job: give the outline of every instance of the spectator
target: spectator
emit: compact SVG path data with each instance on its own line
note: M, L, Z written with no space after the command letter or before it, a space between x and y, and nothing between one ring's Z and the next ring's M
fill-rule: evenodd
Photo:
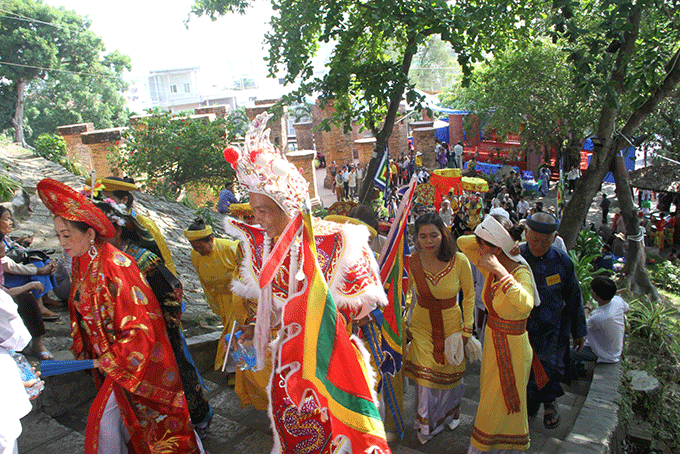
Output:
M596 261L593 262L595 270L602 269L610 271L614 270L613 269L613 265L614 257L611 246L608 244L604 244L601 249L601 255L594 260Z
M439 211L439 214L446 227L450 228L452 224L453 211L451 207L451 203L446 199L444 199L441 204L441 207Z
M569 172L567 173L567 177L569 190L569 194L571 194L575 189L576 183L577 181L580 177L580 170L578 166L573 166Z
M349 192L348 197L351 201L356 197L357 187L357 173L354 166L350 165L348 176L348 186Z
M610 201L605 193L603 193L602 196L602 200L600 204L600 207L602 211L602 224L607 224L608 220L608 214L610 206Z
M590 315L587 319L588 334L582 352L571 351L571 357L578 361L595 361L599 363L614 363L619 362L623 347L625 326L625 314L630 310L629 306L620 296L616 295L617 287L611 278L603 276L595 276L591 283L591 296L599 304L595 310L589 302L584 309Z
M517 208L519 215L520 218L522 219L526 218L528 212L530 207L529 203L525 200L524 196L520 196L517 204Z
M463 154L464 150L462 141L459 141L453 148L454 155L455 159L455 164L457 168L462 169L463 169Z
M224 189L220 193L217 208L218 212L224 214L228 212L230 204L239 202L235 195L233 191L233 181L228 181L225 185Z

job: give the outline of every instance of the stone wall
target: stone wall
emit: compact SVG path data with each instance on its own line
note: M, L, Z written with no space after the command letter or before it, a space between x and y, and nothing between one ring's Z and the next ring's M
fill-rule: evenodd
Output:
M360 165L367 166L370 160L375 147L376 139L372 137L368 138L359 139L355 141L355 147L358 152L358 158Z
M345 164L353 158L354 142L357 138L354 131L345 134L342 128L332 125L329 131L316 130L313 133L317 151L323 152L326 158L328 165L334 161L340 166ZM320 108L318 99L316 104L312 106L313 127L316 129L323 120L331 117L334 112L333 101L326 102L324 109Z
M407 156L409 155L408 140L408 124L405 120L395 122L392 133L389 139L389 148L391 156L395 157L399 157L402 155Z

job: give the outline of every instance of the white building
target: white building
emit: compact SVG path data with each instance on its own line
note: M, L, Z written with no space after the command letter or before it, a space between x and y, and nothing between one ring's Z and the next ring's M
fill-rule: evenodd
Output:
M150 71L148 78L149 90L152 105L166 109L174 113L183 110L193 109L201 106L204 101L198 88L197 76L200 67L185 68Z

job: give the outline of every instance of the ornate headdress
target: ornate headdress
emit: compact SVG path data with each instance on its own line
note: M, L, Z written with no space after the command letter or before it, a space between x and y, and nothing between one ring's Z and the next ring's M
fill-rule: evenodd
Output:
M235 171L240 184L244 185L248 191L265 195L273 199L285 212L292 219L302 208L305 200L309 198L308 183L294 165L288 161L283 153L279 152L269 140L270 129L266 129L267 122L272 115L265 112L259 115L252 121L245 140L245 151L231 145L224 150L225 160L231 164Z
M50 212L55 216L59 216L67 220L83 222L89 225L104 237L111 238L115 235L115 230L111 222L104 213L80 193L62 183L52 179L44 179L37 184L37 191L41 199Z

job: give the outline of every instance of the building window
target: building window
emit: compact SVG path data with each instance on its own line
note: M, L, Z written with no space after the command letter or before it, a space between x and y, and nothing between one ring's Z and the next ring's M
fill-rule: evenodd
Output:
M177 85L173 84L170 87L171 94L172 93L177 93L178 91Z
M189 83L185 83L184 86L184 92L187 93L191 93L190 85Z

